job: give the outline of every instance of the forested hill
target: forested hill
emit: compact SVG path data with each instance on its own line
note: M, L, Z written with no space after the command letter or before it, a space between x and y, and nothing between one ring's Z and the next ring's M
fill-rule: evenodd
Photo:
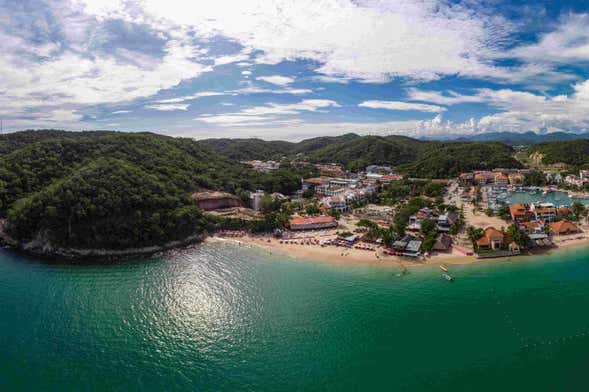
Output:
M399 170L413 177L428 178L440 178L455 177L464 172L475 170L489 170L495 168L523 168L521 162L514 158L515 151L512 147L498 142L439 142L425 144L421 149L416 160L398 167Z
M192 225L195 234L205 229L207 222L188 196L198 189L218 189L235 193L260 188L273 192L292 192L299 187L301 175L285 169L268 174L260 174L234 161L223 157L206 147L190 139L181 139L152 134L101 132L83 132L29 131L5 135L0 140L3 152L0 156L0 217L7 217L9 231L20 241L42 240L56 246L85 247L116 249L156 245L183 238L187 232L187 227Z
M256 139L213 139L200 142L230 157L243 160L288 157L295 157L321 163L338 163L353 171L364 169L367 165L376 164L397 166L408 175L433 178L454 176L463 171L501 167L520 168L522 164L513 157L515 152L511 146L495 142L450 142L424 141L402 136L359 136L352 133L338 137L330 137L310 139L297 143L280 142L276 141L268 142Z
M267 160L272 159L279 160L283 157L293 156L299 154L308 154L321 149L327 146L333 145L360 138L361 137L353 133L340 136L332 137L320 137L307 139L297 143L284 141L267 141L253 138L247 139L231 139L227 138L217 139L206 139L199 141L199 143L221 153L229 158L237 160Z
M550 142L540 143L530 147L527 152L531 156L535 156L540 159L545 164L549 164L564 163L569 165L578 166L589 167L589 139L578 139L578 140Z

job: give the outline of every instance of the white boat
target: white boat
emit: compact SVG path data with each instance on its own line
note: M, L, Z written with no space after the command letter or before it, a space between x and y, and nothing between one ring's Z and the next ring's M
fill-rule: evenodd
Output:
M446 280L450 282L451 282L455 279L449 275L445 273L444 272L441 276Z

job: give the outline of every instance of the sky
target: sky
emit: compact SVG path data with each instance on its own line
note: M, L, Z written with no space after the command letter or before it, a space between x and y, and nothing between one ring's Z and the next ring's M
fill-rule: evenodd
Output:
M547 133L559 131L576 133L589 132L589 0L534 1L474 0L192 0L0 0L0 112L5 132L26 129L40 129L148 131L191 138L238 137L291 140L346 133L440 137L502 131Z

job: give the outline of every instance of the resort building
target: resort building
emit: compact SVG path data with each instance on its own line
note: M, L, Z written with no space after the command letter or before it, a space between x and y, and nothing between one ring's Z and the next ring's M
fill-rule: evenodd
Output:
M525 180L525 176L523 174L519 173L512 173L508 175L508 178L509 184L514 185L523 185Z
M502 248L504 241L504 234L500 231L492 227L487 227L484 231L483 237L480 238L477 242L477 246L481 249L485 249L498 250Z
M268 172L276 170L278 170L280 165L279 162L271 161L267 161L254 160L250 161L245 161L241 162L252 167L254 171L263 172Z
M483 186L487 184L488 179L486 175L482 173L478 173L474 175L474 180L478 185Z
M555 220L557 216L557 210L552 203L536 203L531 205L530 209L535 215L537 221L542 221L551 222Z
M421 253L420 253L422 242L421 240L415 239L416 240L409 241L403 253L404 256L413 257L419 257Z
M265 194L266 193L262 190L258 190L255 192L250 192L250 200L251 206L254 210L259 211L261 210L262 200Z
M454 212L449 212L439 216L437 219L437 231L440 232L449 232L452 225L458 221L459 219L459 214L458 214Z
M324 184L326 180L323 178L317 177L319 178L313 178L303 179L302 182L302 188L303 192L308 190L308 189L320 187L320 186L324 185Z
M329 216L308 217L304 217L296 216L291 219L288 223L289 228L292 230L310 230L323 229L334 228L338 226L337 221L333 217Z
M460 185L465 186L474 184L473 183L474 179L474 175L471 173L463 173L459 175L459 179L458 180Z
M318 164L314 166L319 170L321 176L329 176L340 177L344 175L344 170L339 165L335 164Z
M567 175L565 178L564 182L567 184L579 187L582 187L584 183L583 179L581 177L574 175Z
M366 167L366 173L371 174L369 173L380 174L389 174L393 173L393 169L392 168L388 166L370 165Z
M384 175L380 178L380 182L383 184L388 184L394 181L399 181L403 179L403 176L395 174L390 174L388 175Z
M332 208L339 212L346 212L350 210L350 208L347 202L345 197L327 197L325 198L320 202L328 208Z
M563 220L550 224L550 229L553 234L561 235L572 234L581 232L580 228L571 222L567 220Z
M452 239L448 234L442 233L437 237L436 241L433 246L432 249L436 251L440 251L445 252L450 250L452 246Z
M514 222L519 223L529 222L535 219L535 214L531 210L529 205L525 204L516 203L509 206L511 218Z
M505 187L506 186L509 184L509 180L507 176L502 173L498 173L494 175L494 184L497 186Z
M416 214L409 217L409 221L408 223L407 230L412 231L417 231L421 230L421 223L424 219L428 219L432 217L432 210L428 208L422 208Z
M547 173L546 175L546 179L548 183L557 184L561 184L563 180L561 174L559 173Z

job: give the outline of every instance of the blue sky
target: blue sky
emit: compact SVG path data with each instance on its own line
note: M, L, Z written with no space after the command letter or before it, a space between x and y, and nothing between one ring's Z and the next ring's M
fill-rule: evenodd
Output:
M102 129L155 132L184 137L250 137L297 140L313 136L356 132L362 134L401 134L411 136L440 136L498 131L589 132L589 3L584 1L545 1L313 0L194 0L0 0L0 114L8 130L35 128Z

